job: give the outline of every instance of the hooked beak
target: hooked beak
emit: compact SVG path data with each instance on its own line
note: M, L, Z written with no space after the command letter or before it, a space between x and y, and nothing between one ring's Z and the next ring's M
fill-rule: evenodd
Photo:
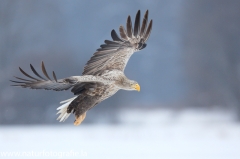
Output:
M131 87L133 88L139 92L140 90L140 85L139 84L135 84Z

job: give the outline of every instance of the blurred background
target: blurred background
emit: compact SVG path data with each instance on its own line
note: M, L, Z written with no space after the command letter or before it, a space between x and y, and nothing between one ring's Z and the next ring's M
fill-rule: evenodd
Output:
M0 144L1 151L30 151L39 152L44 149L48 151L52 150L58 152L73 150L80 153L80 157L97 158L116 158L116 154L121 158L181 158L240 158L240 124L240 4L240 0L135 0L109 1L105 0L97 1L75 0L66 1L62 0L0 0ZM31 75L30 63L40 72L41 61L44 61L48 72L55 71L58 78L62 78L74 75L81 75L84 66L99 46L107 39L111 39L110 33L113 28L117 31L120 25L125 25L127 16L131 15L133 20L139 8L143 17L145 10L149 9L149 19L153 19L153 29L146 48L132 56L125 70L126 76L137 81L141 86L141 92L120 91L88 112L85 121L78 127L73 127L73 116L63 123L56 121L56 109L61 101L72 97L74 95L69 91L57 92L41 90L34 90L12 87L10 80L14 76L23 77L18 68L19 66ZM31 146L37 142L37 146ZM81 155L87 153L87 156Z

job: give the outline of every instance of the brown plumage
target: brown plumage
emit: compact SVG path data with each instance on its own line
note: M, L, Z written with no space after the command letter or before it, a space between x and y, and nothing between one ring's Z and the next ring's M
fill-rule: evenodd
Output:
M45 77L45 78L40 75L30 63L31 70L38 78L33 77L26 73L19 67L20 71L30 79L24 79L17 76L18 81L10 80L16 84L12 86L19 86L24 88L52 90L59 91L66 90L72 88L71 90L76 96L70 99L61 102L62 106L57 109L59 115L58 119L62 121L66 120L71 113L74 113L76 119L74 125L79 125L84 120L87 111L102 101L115 94L119 89L130 90L136 90L140 91L140 87L137 82L128 79L124 74L124 70L129 59L133 53L146 47L146 42L150 35L152 27L152 19L149 24L147 24L148 18L148 12L147 10L143 18L142 27L140 20L140 9L136 15L133 29L131 19L129 15L126 24L126 31L122 25L119 29L120 37L117 34L115 30L111 30L111 34L113 41L109 40L104 40L105 44L101 45L86 64L83 71L82 76L73 76L62 79L57 79L55 72L52 72L53 80L51 79L46 70L44 63L42 61L42 71Z

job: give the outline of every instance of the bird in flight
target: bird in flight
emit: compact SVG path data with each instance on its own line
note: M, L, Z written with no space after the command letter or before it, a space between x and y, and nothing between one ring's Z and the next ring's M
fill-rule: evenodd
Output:
M37 77L31 76L24 71L19 67L20 71L30 79L26 79L13 76L18 80L9 80L12 82L17 83L12 86L19 86L25 88L50 90L59 91L67 90L71 88L71 92L75 95L74 97L61 102L60 101L61 106L57 108L59 116L57 119L61 122L64 121L73 113L75 117L74 125L79 125L85 119L87 111L95 106L99 103L115 94L119 89L128 90L133 90L140 91L140 85L136 81L128 79L124 74L124 70L129 59L133 53L141 50L147 46L146 42L150 35L152 28L152 20L148 23L148 10L146 11L141 26L140 17L140 9L136 15L134 27L132 27L131 17L128 16L126 24L126 31L123 26L119 26L120 38L114 29L111 32L111 36L113 40L105 40L103 44L97 50L86 64L83 71L82 76L72 76L58 80L53 70L53 79L50 78L42 61L42 71L45 77L42 77L30 63L31 70Z

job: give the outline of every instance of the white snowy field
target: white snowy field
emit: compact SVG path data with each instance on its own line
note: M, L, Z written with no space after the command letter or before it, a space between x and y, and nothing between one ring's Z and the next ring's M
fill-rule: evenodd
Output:
M123 124L113 125L100 124L90 125L81 125L77 127L71 125L51 126L0 126L0 159L9 158L25 159L28 158L64 158L119 159L147 159L214 159L240 159L240 124L235 123L231 114L223 111L214 111L210 112L206 111L196 111L192 110L184 111L178 113L165 110L157 110L153 111L121 111L119 118Z

